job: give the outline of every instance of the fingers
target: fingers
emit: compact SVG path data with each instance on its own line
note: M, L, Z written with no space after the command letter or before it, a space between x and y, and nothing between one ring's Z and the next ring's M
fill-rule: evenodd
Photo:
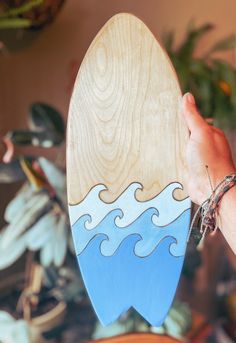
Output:
M191 134L195 132L198 132L204 128L208 126L208 125L203 118L199 113L196 107L195 100L192 94L191 93L187 93L183 96L182 101L182 112L187 125Z

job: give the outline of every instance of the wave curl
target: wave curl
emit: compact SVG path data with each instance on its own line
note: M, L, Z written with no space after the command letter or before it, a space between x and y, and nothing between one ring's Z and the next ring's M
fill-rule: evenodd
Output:
M77 255L81 254L90 242L98 236L103 236L100 248L102 255L107 256L112 256L127 237L131 235L139 236L134 248L134 253L139 257L145 257L151 254L163 239L167 237L173 237L176 241L170 245L170 253L174 256L183 256L185 252L190 218L190 210L187 210L183 213L175 221L164 227L158 227L153 223L152 218L156 213L156 209L150 208L143 213L133 222L124 228L117 227L115 221L116 218L120 218L122 214L121 210L114 210L107 215L93 230L87 230L84 225L89 218L89 214L80 218L72 227L73 236Z
M186 209L190 208L191 204L189 198L180 201L175 199L173 196L173 192L177 189L181 189L184 187L179 183L175 182L170 184L160 193L150 200L141 202L136 199L135 194L137 190L143 188L140 183L131 183L125 191L112 203L107 203L101 200L100 195L102 191L108 188L104 185L100 184L93 187L83 201L76 205L69 205L69 210L71 225L74 225L79 219L85 215L89 215L89 217L85 224L86 230L92 230L110 213L115 210L121 210L120 215L115 218L115 222L118 227L126 227L136 220L141 214L151 208L155 208L156 212L152 218L153 223L159 226L164 226L169 224L182 214Z

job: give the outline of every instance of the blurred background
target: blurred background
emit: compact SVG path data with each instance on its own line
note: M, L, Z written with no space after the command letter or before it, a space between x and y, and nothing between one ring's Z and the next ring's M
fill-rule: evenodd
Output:
M128 333L146 332L146 342L151 336L154 342L236 342L236 259L220 234L207 238L201 250L196 248L198 238L194 231L189 245L185 264L174 304L164 325L154 329L132 310L111 326L102 328L97 321L83 286L76 263L70 233L66 204L65 163L65 129L69 103L75 77L87 49L98 31L112 15L121 12L130 12L142 19L166 49L176 69L183 92L192 91L203 114L226 132L236 161L236 13L236 2L232 0L174 0L6 0L0 0L0 131L1 135L0 156L0 214L0 342L6 343L11 342L85 342ZM137 342L141 342L141 336L135 336ZM128 338L123 336L123 342L128 342Z

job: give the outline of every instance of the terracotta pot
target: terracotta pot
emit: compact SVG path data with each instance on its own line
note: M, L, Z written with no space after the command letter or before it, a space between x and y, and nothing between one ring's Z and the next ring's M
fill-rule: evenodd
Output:
M147 333L138 333L134 334L130 334L122 335L110 338L92 341L89 342L91 343L93 342L100 343L138 343L180 343L181 341L175 339L164 335L160 335Z

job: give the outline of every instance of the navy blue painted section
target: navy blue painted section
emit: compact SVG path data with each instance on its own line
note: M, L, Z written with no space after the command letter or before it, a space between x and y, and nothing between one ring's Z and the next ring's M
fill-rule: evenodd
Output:
M78 260L83 278L89 295L98 317L104 326L117 319L121 314L132 306L152 325L157 326L162 324L170 308L176 289L184 260L184 256L174 257L169 250L170 244L177 241L172 237L167 237L163 239L151 254L145 257L139 257L134 254L135 243L140 239L140 235L134 234L125 238L112 256L105 256L101 254L100 247L101 243L104 239L104 235L99 235L93 238L82 253L78 256ZM181 215L182 229L185 233L186 242L188 232L190 217L190 209Z

